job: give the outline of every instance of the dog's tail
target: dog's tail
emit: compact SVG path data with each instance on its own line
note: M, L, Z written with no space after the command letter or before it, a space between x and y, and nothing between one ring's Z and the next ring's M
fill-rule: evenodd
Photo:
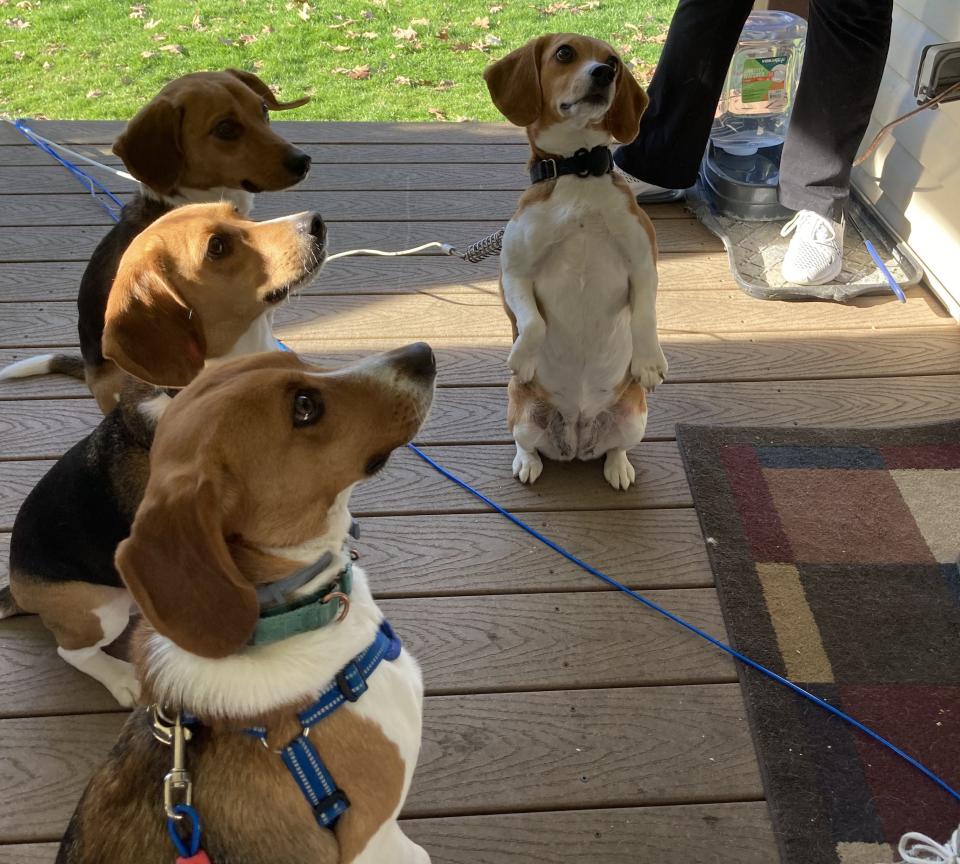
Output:
M55 354L44 354L17 361L0 370L0 379L7 379L37 376L54 373L67 375L85 381L84 364L82 357L77 355Z
M20 609L13 597L9 585L0 588L0 620L20 614L24 611Z

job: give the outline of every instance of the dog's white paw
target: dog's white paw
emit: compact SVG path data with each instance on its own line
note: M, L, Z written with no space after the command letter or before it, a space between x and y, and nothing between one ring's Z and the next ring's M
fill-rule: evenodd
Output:
M537 453L524 450L518 447L516 455L513 461L513 476L520 480L523 484L533 484L539 477L542 472L543 466L542 461Z
M514 345L508 358L508 365L521 383L527 383L532 380L536 372L537 351L529 348L527 343L518 340Z
M655 352L634 353L631 364L631 377L648 391L652 391L659 384L665 380L668 370L668 364L661 348L657 344Z
M605 457L604 468L604 476L608 483L616 490L626 490L634 483L636 476L635 470L629 459L625 450L621 449L609 450Z
M115 699L122 707L131 708L137 704L140 694L140 685L133 674L132 668L129 677L125 676L109 682L104 682L107 687Z

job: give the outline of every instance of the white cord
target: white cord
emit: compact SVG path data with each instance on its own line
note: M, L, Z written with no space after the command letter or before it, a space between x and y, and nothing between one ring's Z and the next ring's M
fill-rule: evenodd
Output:
M926 835L916 832L909 832L901 838L898 850L902 860L901 864L960 864L960 826L954 832L946 845L942 845Z
M329 262L343 257L358 256L395 257L410 255L432 248L438 248L448 255L454 254L454 247L450 244L436 241L432 241L413 248L389 252L375 249L359 249L349 250L329 255L325 261Z

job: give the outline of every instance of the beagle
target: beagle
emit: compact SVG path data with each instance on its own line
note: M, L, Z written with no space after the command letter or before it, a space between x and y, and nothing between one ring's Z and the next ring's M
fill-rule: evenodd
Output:
M508 422L517 446L512 473L524 483L535 483L543 468L540 454L558 460L605 458L603 475L615 489L627 489L636 478L626 450L642 441L647 415L645 392L664 380L668 365L658 341L655 311L657 282L655 229L621 178L611 172L610 139L629 142L636 136L647 97L610 45L599 40L572 34L552 34L536 38L485 69L484 76L495 106L514 124L525 127L532 151L530 166L534 183L523 195L504 233L501 257L501 293L515 336L509 359Z
M122 258L106 312L104 351L124 370L160 388L182 388L203 369L204 361L278 349L270 326L275 305L318 273L325 256L325 227L317 214L305 213L261 223L249 222L226 203L184 206L160 218L133 240ZM147 481L149 451L156 422L172 399L166 392L128 379L117 407L88 435L57 461L26 498L16 517L10 543L10 585L0 592L0 617L21 612L38 613L55 636L61 658L104 684L121 704L130 706L137 695L130 665L104 652L127 628L132 602L112 564L117 545L127 534Z
M230 201L245 217L252 210L254 192L284 189L306 178L312 160L270 129L268 111L298 108L310 99L280 103L267 85L252 73L231 69L221 72L197 72L174 80L132 118L112 147L142 188L123 209L119 221L97 246L83 275L78 296L78 325L82 359L66 355L41 355L12 364L0 372L0 379L59 372L85 379L105 414L115 406L122 372L101 351L105 312L112 284L125 249L143 229L170 210L188 203Z
M164 777L173 764L173 748L158 740L180 715L190 730L183 775L171 794L177 796L189 782L201 829L200 846L212 862L268 864L429 864L430 856L403 834L396 820L408 790L420 748L423 686L418 664L401 647L371 595L366 576L345 547L351 522L348 504L353 487L382 468L392 451L413 438L430 408L436 368L431 348L421 342L332 372L319 369L286 352L247 357L204 371L169 407L158 425L150 460L150 480L130 533L117 550L117 567L144 614L132 637L135 670L147 705L132 712L105 764L92 776L64 836L57 861L61 864L93 864L109 860L166 864L176 856L165 826ZM310 580L284 596L280 607L263 609L260 596L310 566ZM331 614L262 633L265 621L321 606ZM301 787L296 771L315 777L317 761L326 771L328 785L315 803ZM349 664L380 642L389 646L378 665L363 660L365 675Z

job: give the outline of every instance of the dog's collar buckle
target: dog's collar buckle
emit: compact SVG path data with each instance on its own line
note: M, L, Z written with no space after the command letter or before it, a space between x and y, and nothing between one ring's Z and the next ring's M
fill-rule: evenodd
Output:
M603 176L612 172L614 164L610 149L605 145L599 145L591 149L581 148L569 157L559 159L552 157L535 161L530 168L530 179L532 184L553 180L566 175L572 175L582 178Z

